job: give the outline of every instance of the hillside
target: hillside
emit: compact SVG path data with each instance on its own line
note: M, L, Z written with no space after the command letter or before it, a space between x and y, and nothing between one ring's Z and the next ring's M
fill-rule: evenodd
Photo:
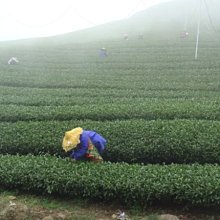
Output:
M178 0L159 5L137 14L126 20L111 23L86 30L60 36L0 43L0 72L0 187L33 193L86 200L108 202L119 202L125 206L149 208L155 205L179 205L182 209L199 207L202 211L209 208L218 209L219 216L220 194L220 87L220 44L217 23L211 25L208 17L201 17L201 37L199 42L198 59L194 60L196 39L196 19L189 21L189 37L180 38L180 33L183 29L184 21L177 8L183 8L186 1ZM87 130L95 130L108 140L106 148L102 155L105 162L97 164L69 160L68 155L61 147L65 132L79 126ZM8 58L15 56L21 61L15 65L8 65ZM100 47L107 47L108 57L99 57ZM128 40L122 39L125 31L130 35ZM145 34L143 39L138 39L137 36L140 32ZM189 5L193 12L194 6ZM197 19L196 12L193 16Z
M134 38L139 34L143 34L150 40L152 40L159 35L161 39L175 39L178 34L185 29L195 36L197 29L197 25L199 14L200 0L173 0L173 1L162 3L145 10L137 13L127 19L114 22L92 28L85 30L64 35L59 37L55 37L54 40L68 41L75 42L84 42L100 40L116 40L123 37L124 33L128 34L129 36ZM201 12L201 29L206 37L210 37L210 33L216 35L215 38L219 38L218 34L220 35L220 14L218 10L220 7L220 2L217 0L207 1L202 3ZM218 33L213 33L217 31Z
M180 32L186 29L190 34L190 35L195 37L197 30L197 25L199 13L200 0L171 0L171 1L159 4L143 11L137 13L126 19L112 22L83 30L47 38L42 38L23 40L17 41L22 44L29 44L44 43L48 44L55 43L55 44L82 43L99 41L100 42L108 40L118 40L122 39L124 34L128 34L130 38L136 38L140 34L144 34L145 38L151 41L159 39L163 40L176 39L179 35ZM202 35L200 36L208 39L215 40L219 39L220 31L220 12L219 14L220 2L217 0L208 1L203 0L201 10L201 29ZM9 44L13 44L11 41ZM4 42L3 44L8 44Z

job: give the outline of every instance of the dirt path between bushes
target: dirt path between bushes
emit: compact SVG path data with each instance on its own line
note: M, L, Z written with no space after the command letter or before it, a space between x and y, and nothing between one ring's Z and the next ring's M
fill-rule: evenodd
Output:
M138 220L156 220L156 214L170 214L176 216L180 220L220 220L220 211L213 212L209 211L203 212L202 210L186 211L180 211L175 209L171 209L152 208L144 211L137 208L129 209L124 209L116 207L116 205L108 205L100 203L95 203L79 201L50 198L46 197L29 195L18 195L14 196L13 194L2 192L0 195L0 220L97 220L108 220L117 219L118 215L118 210L124 211L127 216L131 219ZM172 220L172 218L165 218L168 220Z

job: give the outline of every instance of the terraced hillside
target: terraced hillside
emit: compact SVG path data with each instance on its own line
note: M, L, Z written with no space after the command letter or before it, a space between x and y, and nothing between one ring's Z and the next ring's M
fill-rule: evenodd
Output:
M201 38L198 60L194 60L195 44L195 32L191 33L188 38L179 38L178 31L170 34L170 41L167 37L152 38L145 34L143 40L137 39L135 31L129 40L124 41L121 37L104 40L80 43L68 41L43 39L0 44L1 55L0 60L0 137L0 168L1 186L29 190L33 192L41 192L95 199L113 200L117 198L127 204L134 203L173 202L203 207L218 207L220 203L220 178L219 173L220 149L220 43L215 32L204 32ZM108 140L107 148L103 157L107 162L101 165L73 164L67 161L61 147L64 132L80 125L86 129L96 130ZM17 56L20 61L18 65L7 65L7 59L12 56ZM98 55L99 49L103 46L107 48L108 56L102 60ZM4 154L36 155L34 156L12 156ZM80 177L78 170L85 174ZM108 162L121 162L114 165ZM26 171L32 169L31 175Z

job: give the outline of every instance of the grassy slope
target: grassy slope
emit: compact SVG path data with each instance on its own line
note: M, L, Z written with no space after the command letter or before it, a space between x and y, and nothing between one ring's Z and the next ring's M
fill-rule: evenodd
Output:
M47 115L51 108L55 110L55 106L60 106L58 112L70 106L78 110L82 105L91 109L96 109L99 105L108 107L112 102L116 108L122 105L127 106L134 102L136 114L143 112L143 106L159 103L161 108L167 109L167 105L176 113L174 106L178 107L187 103L192 103L196 106L209 106L201 108L201 112L213 113L218 112L220 82L219 77L220 66L219 62L220 54L220 42L217 37L217 33L202 25L201 37L198 60L194 61L195 43L195 14L189 25L192 31L187 39L179 39L179 33L183 27L177 23L183 24L183 17L180 15L185 13L186 1L178 0L157 6L135 15L129 19L78 32L56 37L1 43L0 47L2 54L0 58L0 90L1 94L0 101L0 111L7 115L16 106L19 108L10 114L19 115L19 121L23 116L22 109L28 109L25 115L30 115L37 109L41 109L41 115ZM101 46L106 46L109 56L103 60L98 57L98 51ZM9 66L6 61L12 56L17 56L20 61L19 65ZM133 30L128 41L123 41L121 33L125 31ZM143 40L138 40L136 36L140 32L132 27L137 27L145 33ZM189 15L196 7L196 0L190 6ZM206 24L207 16L203 16L202 24ZM151 114L157 114L157 107ZM76 119L84 119L89 117L84 116ZM89 37L89 41L82 36ZM176 8L183 9L177 12ZM220 4L214 0L214 4ZM155 22L155 26L151 25ZM215 106L212 110L211 106ZM36 115L36 119L40 118Z
M159 20L156 27L153 26L156 16L153 8L148 14L141 13L128 20L105 25L84 31L47 39L39 39L6 43L1 43L0 72L1 107L8 105L6 101L22 105L23 98L31 100L33 104L39 103L39 93L42 99L57 100L56 104L66 96L72 100L76 97L92 99L97 104L99 100L104 98L103 103L120 102L127 99L127 103L132 102L138 97L142 97L140 103L147 103L153 99L157 101L174 99L176 103L180 100L192 100L196 103L201 102L210 103L214 102L219 103L219 77L220 65L219 61L220 55L220 43L216 34L204 17L199 52L199 60L194 62L195 36L195 17L191 20L190 29L190 37L186 39L179 39L179 33L183 28L183 19L178 23L173 24L171 18L163 22ZM105 60L99 60L98 51L103 45L108 49L109 57ZM7 66L7 59L12 56L17 56L21 63L16 66ZM129 41L122 41L123 32L129 33L130 37ZM139 41L136 37L140 32L144 32L144 41ZM79 98L74 104L82 105ZM150 24L148 15L152 18Z
M220 66L219 62L220 54L220 42L216 37L216 33L204 27L201 32L201 37L198 60L194 61L195 43L195 31L190 33L189 38L185 39L179 38L179 32L183 26L178 27L173 23L173 19L185 13L184 2L179 0L154 7L144 12L139 13L127 20L105 25L79 32L51 38L9 42L0 44L2 54L0 58L0 90L1 94L0 101L0 109L3 115L11 114L21 120L33 113L35 120L40 120L41 115L47 115L58 107L57 116L64 114L63 118L68 118L68 110L70 105L72 109L86 108L93 109L94 112L102 107L102 119L106 119L104 108L112 105L121 114L115 114L116 118L124 112L122 106L128 106L135 105L136 115L142 115L143 107L148 110L155 102L155 107L151 114L158 115L157 104L160 109L171 109L171 114L176 115L177 110L183 106L196 106L205 114L218 114L218 107L220 100L219 92L220 84L219 76ZM128 31L135 27L140 27L145 34L143 40L138 40L136 36L140 32L134 29L128 41L124 41L121 37L120 26ZM98 51L101 46L105 46L108 50L109 56L103 60L98 57ZM12 55L18 57L20 61L19 65L9 66L6 61ZM156 22L155 28L149 33L145 28L152 27L151 22ZM84 119L88 118L89 113L75 119ZM195 1L190 10L191 14L196 5ZM21 138L25 140L28 134L24 133ZM88 37L90 42L83 38L81 34ZM176 8L180 8L183 10L177 13ZM189 24L193 27L193 18ZM206 16L202 18L204 25ZM183 23L181 19L174 20ZM162 12L163 16L157 18ZM77 43L80 38L82 43ZM162 17L167 19L162 21ZM103 33L108 33L105 37ZM102 41L97 39L102 37ZM192 112L192 108L187 111ZM108 27L114 27L114 30Z

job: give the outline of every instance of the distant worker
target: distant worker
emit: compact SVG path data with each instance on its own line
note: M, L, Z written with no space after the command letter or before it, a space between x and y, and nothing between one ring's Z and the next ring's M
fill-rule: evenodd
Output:
M104 47L100 49L99 54L100 57L103 58L107 57L107 52L106 47L105 49Z
M189 32L185 31L183 31L180 33L180 37L183 38L187 38L189 36Z
M74 160L82 160L98 162L102 162L104 160L103 159L101 155L103 152L105 148L106 144L106 140L99 134L94 131L87 130L83 130L80 126L69 131L65 132L65 137L64 135L62 146L65 152L70 152L70 157Z
M124 35L123 39L126 40L128 40L128 34L124 34Z
M17 57L12 57L8 60L8 64L11 65L11 64L15 64L19 63L19 59L18 61Z
M144 37L144 35L142 34L140 34L136 37L140 40L142 40Z

